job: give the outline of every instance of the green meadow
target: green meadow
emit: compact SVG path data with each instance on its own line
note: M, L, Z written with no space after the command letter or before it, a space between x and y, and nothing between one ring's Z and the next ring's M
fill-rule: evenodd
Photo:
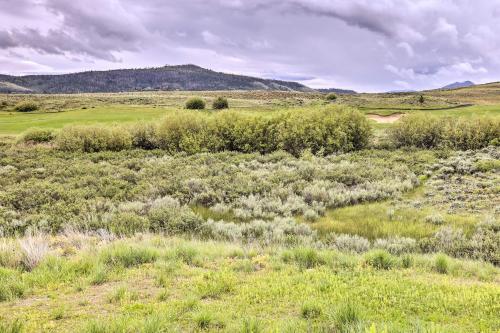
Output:
M0 332L364 332L500 332L500 289L500 100L492 89L479 86L455 91L437 91L421 93L340 95L333 101L318 93L266 92L173 92L57 95L0 95ZM185 110L186 101L199 95L207 105L204 110ZM230 110L214 110L212 104L219 97L226 97ZM20 103L33 106L31 112L18 112ZM404 114L387 122L383 115Z

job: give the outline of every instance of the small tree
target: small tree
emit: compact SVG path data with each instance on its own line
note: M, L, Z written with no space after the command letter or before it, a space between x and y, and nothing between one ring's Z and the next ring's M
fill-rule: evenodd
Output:
M212 107L214 108L212 109L218 110L225 109L229 108L229 104L227 99L223 97L218 97L213 103Z
M423 95L420 95L418 99L419 103L422 104L425 102L425 99Z
M201 110L205 109L205 101L200 98L196 97L190 99L186 102L185 107L186 109L195 110Z
M20 112L31 112L35 111L39 109L39 107L36 103L28 101L24 101L26 102L21 102L19 103L14 107L15 111Z
M326 95L326 97L325 97L327 101L331 101L332 102L337 100L337 95L333 93L329 93L331 94Z

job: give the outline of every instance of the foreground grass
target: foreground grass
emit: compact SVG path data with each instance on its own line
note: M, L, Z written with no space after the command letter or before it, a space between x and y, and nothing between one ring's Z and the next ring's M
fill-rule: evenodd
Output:
M334 251L297 248L264 247L223 243L191 241L149 235L107 243L101 239L74 235L51 238L51 251L37 267L29 272L17 267L0 269L4 296L17 280L20 293L3 299L0 305L0 319L5 323L21 322L25 331L133 332L186 331L268 332L309 331L363 331L371 327L392 332L423 331L454 332L494 332L500 328L498 316L500 293L498 269L486 264L425 256L398 257L378 252L362 256L342 254ZM80 250L71 244L79 244Z

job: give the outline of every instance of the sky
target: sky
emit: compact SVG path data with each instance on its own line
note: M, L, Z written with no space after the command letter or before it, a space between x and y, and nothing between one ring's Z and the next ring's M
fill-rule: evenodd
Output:
M365 92L432 89L457 81L471 80L478 84L500 80L500 0L134 0L0 0L0 73L14 75L58 73L125 68L160 67L165 65L192 64L219 71L300 82L313 88L342 88Z

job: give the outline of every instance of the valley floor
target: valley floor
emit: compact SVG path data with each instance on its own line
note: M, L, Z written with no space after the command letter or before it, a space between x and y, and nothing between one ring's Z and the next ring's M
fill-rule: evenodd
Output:
M61 95L0 95L0 333L33 332L343 332L500 332L500 131L498 99L492 85L464 90L425 93L424 103L416 94L362 94L338 96L333 102L316 93L250 92L186 92ZM231 111L181 111L186 99L200 93L209 104L220 95L228 97ZM28 97L41 108L31 113L14 112L17 104ZM406 114L400 120L378 124L365 118L366 114L376 114L379 120L396 113Z

